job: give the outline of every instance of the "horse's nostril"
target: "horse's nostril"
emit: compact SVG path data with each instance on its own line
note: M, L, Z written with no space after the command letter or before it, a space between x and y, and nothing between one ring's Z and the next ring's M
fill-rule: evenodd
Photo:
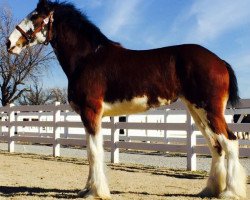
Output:
M9 49L11 45L11 41L8 39L6 43L7 49Z

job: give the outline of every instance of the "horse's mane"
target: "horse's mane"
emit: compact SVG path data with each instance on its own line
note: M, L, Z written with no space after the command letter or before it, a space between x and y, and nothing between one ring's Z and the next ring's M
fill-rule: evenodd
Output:
M54 9L56 11L55 16L58 19L59 23L66 23L68 27L71 27L74 31L84 35L90 39L93 45L97 46L100 45L104 45L110 43L117 45L121 45L120 44L109 39L102 33L100 29L89 20L85 13L75 7L73 4L66 1L61 2L57 0L57 1L53 2L49 1L49 7Z

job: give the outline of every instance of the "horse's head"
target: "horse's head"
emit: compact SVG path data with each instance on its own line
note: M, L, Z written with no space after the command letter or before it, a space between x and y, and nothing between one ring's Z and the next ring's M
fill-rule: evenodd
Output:
M52 33L53 13L53 5L50 1L46 0L39 0L38 5L37 3L37 8L29 14L26 18L22 20L20 24L16 26L15 30L12 32L8 39L6 44L7 48L10 53L19 54L24 49L28 46L32 46L38 44L48 44L50 41L52 37Z

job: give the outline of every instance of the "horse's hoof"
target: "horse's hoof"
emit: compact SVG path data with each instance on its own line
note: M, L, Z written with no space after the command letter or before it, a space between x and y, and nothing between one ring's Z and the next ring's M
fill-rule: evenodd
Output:
M203 189L197 196L204 198L207 197L215 197L216 195L212 192L211 188L206 187L206 188Z
M90 192L90 189L84 189L79 192L78 193L78 197L87 199L88 197L88 199L91 198L93 199L93 197Z
M223 191L219 196L219 198L224 199L233 199L236 200L241 198L232 192L227 190L225 191Z
M101 200L111 200L111 196L109 195L104 195L101 197L93 195L90 189L84 189L82 190L78 193L78 197L83 198L89 200L95 200L93 199L98 200L96 199Z

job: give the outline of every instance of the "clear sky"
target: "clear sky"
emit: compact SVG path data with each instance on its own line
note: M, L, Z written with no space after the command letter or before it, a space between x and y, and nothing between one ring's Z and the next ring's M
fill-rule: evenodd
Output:
M189 43L197 43L206 47L231 64L235 71L239 82L240 94L241 98L250 98L250 4L250 0L152 0L69 0L84 12L90 19L95 24L101 29L103 33L111 39L120 43L127 48L136 49L147 49L178 44ZM19 21L35 8L37 0L0 0L0 4L7 4L13 9L14 17ZM52 72L48 77L47 83L51 86L67 86L66 78L59 66L56 63L52 68Z

